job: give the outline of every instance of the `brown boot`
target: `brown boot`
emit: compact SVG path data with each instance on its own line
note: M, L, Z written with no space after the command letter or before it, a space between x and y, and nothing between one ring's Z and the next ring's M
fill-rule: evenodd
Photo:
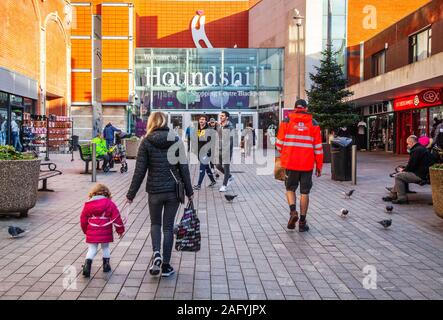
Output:
M290 213L290 217L288 223L287 228L291 230L295 229L295 226L298 220L298 215L297 211L291 211Z

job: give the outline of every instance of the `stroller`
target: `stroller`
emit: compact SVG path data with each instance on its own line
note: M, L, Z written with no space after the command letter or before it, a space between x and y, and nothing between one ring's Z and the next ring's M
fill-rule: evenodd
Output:
M112 153L112 158L114 163L119 163L121 164L120 173L124 173L128 171L128 167L126 159L126 150L124 145L123 144L122 140L124 137L128 137L132 135L129 134L129 135L123 132L119 133L117 133L115 139L116 144L110 148L110 152Z

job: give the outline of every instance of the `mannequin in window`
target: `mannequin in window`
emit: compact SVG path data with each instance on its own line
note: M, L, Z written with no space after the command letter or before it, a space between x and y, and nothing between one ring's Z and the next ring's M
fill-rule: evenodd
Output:
M366 145L365 140L367 124L362 119L357 125L357 146L359 150L366 150Z

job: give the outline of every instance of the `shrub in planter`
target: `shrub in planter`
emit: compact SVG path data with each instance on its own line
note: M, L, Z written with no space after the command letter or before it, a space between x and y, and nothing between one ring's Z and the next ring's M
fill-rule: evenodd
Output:
M40 160L34 154L17 152L12 146L0 146L0 213L4 213L19 212L21 217L27 216L28 210L35 206L37 199L38 185L38 181L40 169Z
M432 192L433 206L436 214L441 218L443 218L443 164L436 164L430 168L430 177Z

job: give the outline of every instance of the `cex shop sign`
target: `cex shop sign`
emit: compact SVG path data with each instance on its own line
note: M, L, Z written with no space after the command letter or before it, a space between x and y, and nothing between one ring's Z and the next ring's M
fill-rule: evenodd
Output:
M443 89L429 89L422 92L416 95L399 98L394 100L394 111L399 111L426 107L437 106L443 103L442 98L443 100Z

